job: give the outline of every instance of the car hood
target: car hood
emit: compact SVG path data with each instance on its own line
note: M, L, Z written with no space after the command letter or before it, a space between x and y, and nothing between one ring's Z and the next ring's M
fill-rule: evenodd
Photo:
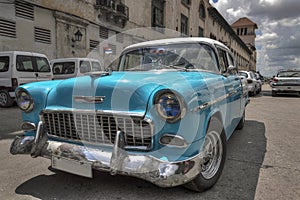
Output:
M63 81L54 89L49 93L47 105L48 109L55 107L57 109L69 108L70 109L80 109L110 111L145 113L150 98L152 94L161 89L170 89L176 91L185 97L192 96L193 90L193 82L197 80L197 87L199 87L199 83L203 80L203 76L213 76L209 73L177 72L163 72L159 71L157 72L113 72L109 75L99 76L86 76L69 79Z

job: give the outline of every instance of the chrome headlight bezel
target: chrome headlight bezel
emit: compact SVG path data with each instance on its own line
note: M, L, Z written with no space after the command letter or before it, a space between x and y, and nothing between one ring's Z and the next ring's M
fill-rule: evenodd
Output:
M184 99L178 94L177 93L170 90L164 90L159 92L155 95L154 102L155 107L156 111L160 117L170 123L176 123L176 122L184 117L186 113L186 105Z
M33 110L34 106L34 102L31 96L28 91L22 88L20 88L15 91L16 97L16 101L19 108L23 111L27 113Z

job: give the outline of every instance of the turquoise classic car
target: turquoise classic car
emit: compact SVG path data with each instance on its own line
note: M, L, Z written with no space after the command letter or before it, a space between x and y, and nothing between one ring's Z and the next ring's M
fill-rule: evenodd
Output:
M15 154L29 154L33 157L41 156L52 160L52 168L91 178L94 170L106 171L114 175L119 174L137 177L151 182L162 187L169 187L183 185L193 190L200 192L212 187L217 181L221 174L226 156L226 142L235 130L243 128L245 121L245 108L248 103L248 92L243 90L233 56L228 48L220 42L205 38L172 38L145 42L132 45L124 49L118 60L118 66L110 66L108 71L102 72L92 72L84 76L65 80L34 83L23 85L16 89L16 96L18 105L22 111L24 135L16 137L11 146L10 153Z

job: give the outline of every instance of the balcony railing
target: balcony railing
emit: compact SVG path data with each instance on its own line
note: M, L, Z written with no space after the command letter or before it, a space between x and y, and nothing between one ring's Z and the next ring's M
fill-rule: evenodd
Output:
M98 9L102 9L107 11L108 12L114 13L115 15L123 18L128 19L129 15L129 8L123 3L119 1L115 0L96 0L96 6L94 6Z

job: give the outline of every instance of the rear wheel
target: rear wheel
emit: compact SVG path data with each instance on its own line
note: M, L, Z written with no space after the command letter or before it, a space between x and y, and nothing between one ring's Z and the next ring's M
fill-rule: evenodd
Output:
M195 191L200 192L204 191L212 187L216 183L220 176L222 172L224 166L226 155L226 137L223 128L222 124L219 119L213 117L210 122L206 135L204 144L202 150L204 154L204 162L201 167L202 171L191 181L184 186Z
M0 90L0 107L8 107L12 106L14 101L13 100L10 96L8 92L5 90Z

